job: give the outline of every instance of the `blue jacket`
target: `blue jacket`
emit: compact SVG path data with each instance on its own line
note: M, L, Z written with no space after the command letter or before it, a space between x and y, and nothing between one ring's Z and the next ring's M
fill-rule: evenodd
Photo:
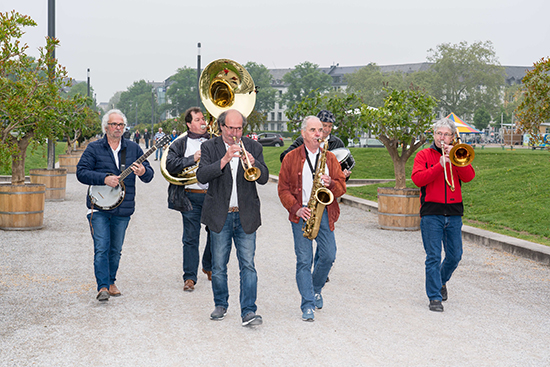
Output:
M107 137L105 135L102 139L90 143L82 155L77 165L77 179L82 183L88 185L105 185L104 180L108 174L120 175L122 171L116 166L113 153L107 141ZM106 212L119 216L128 216L132 215L135 209L135 180L136 176L133 172L124 179L126 191L123 202L117 207ZM126 169L144 153L139 145L123 137L121 139L121 148L118 154L119 163L121 158L121 153L125 148L126 152ZM146 159L143 163L146 171L140 178L145 183L150 182L154 176L154 171ZM87 207L91 208L91 201L87 195Z

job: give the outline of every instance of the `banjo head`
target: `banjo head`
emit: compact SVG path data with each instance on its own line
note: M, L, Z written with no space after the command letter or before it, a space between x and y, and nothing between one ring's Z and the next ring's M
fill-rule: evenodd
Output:
M103 210L111 210L115 208L121 204L123 200L125 195L125 190L124 185L121 181L118 186L114 188L106 185L99 186L95 185L90 186L88 190L88 194L93 206Z

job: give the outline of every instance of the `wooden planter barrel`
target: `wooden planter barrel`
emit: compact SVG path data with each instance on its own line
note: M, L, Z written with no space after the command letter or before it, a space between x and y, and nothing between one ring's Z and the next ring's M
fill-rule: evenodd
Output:
M43 224L45 200L45 184L28 184L22 185L0 184L0 229L5 230L34 230L42 228Z
M381 187L378 190L378 214L379 224L382 229L393 230L401 230L412 231L420 229L420 218L419 214L420 208L420 202L419 198L420 190L408 188L404 189L400 189Z
M64 167L59 169L54 169L50 170L46 169L33 169L29 170L31 183L38 184L43 184L46 186L45 201L63 201L66 193L66 183L67 171Z
M59 167L61 168L65 168L67 171L67 173L76 173L76 169L78 162L80 159L80 154L76 155L70 154L61 154L58 156L59 160Z

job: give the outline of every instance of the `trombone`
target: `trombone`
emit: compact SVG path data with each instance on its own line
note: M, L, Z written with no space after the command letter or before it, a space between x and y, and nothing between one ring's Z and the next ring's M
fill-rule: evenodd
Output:
M449 163L450 178L450 182L447 173L447 163L444 164L444 170L445 180L447 184L454 193L455 189L453 174L452 165L459 167L463 167L467 166L471 164L475 157L475 152L471 146L467 144L461 143L459 135L458 128L457 127L456 133L456 137L451 144L453 147L449 153L450 165ZM444 144L444 140L441 140L442 147Z
M259 168L252 166L249 157L248 159L248 154L241 139L239 143L241 150L241 163L244 170L244 178L248 181L255 181L261 176L261 172ZM236 145L236 137L233 135L233 139ZM246 159L246 165L244 164Z

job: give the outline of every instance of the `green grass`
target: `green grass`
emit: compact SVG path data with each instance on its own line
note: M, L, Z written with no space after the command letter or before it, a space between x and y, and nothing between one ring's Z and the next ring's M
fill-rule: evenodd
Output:
M476 177L472 182L463 184L463 197L465 208L464 223L476 227L550 246L550 216L549 195L546 190L550 181L550 152L546 151L524 149L506 150L499 148L478 149L475 150L476 155L473 165L476 171ZM365 178L390 179L394 178L392 161L385 148L350 148L357 164L351 177L355 179ZM393 183L353 187L348 187L347 194L377 202L377 187L388 186L392 187ZM280 169L279 155L286 148L264 147L264 157L271 173L277 175ZM407 178L411 175L414 156L407 163ZM407 187L415 187L412 182L408 182Z
M25 161L25 174L28 175L29 173L29 169L40 168L47 168L47 146L41 146L34 150L29 147ZM56 160L59 154L65 154L67 143L65 142L57 142L55 150L56 152ZM0 175L11 175L11 161L9 167L9 168L0 169Z

